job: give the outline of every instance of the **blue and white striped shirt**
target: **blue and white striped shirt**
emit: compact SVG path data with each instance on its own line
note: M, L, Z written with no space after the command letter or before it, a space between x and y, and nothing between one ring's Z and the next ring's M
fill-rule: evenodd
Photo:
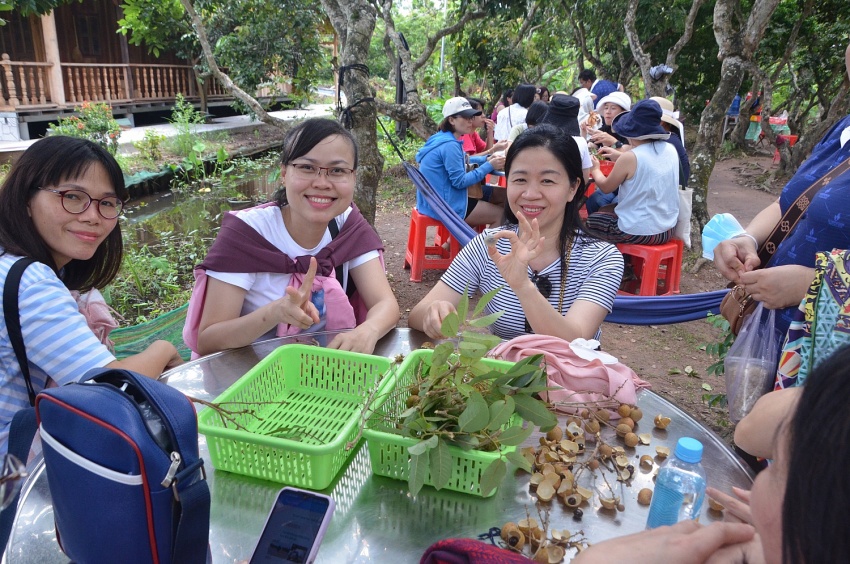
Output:
M487 252L484 239L487 234L495 234L503 229L488 229L470 241L452 262L441 280L461 295L467 285L470 295L483 294L501 286L502 290L491 300L485 309L485 315L500 311L505 312L490 328L493 333L504 339L509 339L525 334L525 314L516 295L506 282ZM623 268L623 259L616 247L606 242L579 237L574 241L569 261L567 279L561 314L565 314L576 300L585 300L602 306L610 312L622 278ZM561 276L560 261L556 260L537 274L548 279L553 287L548 300L555 310L558 306L561 290ZM510 242L506 239L497 239L497 248L502 255L510 252ZM518 227L511 228L516 232ZM529 270L529 278L533 273Z
M20 321L33 387L37 393L44 388L49 377L59 385L77 381L90 369L105 366L116 359L89 328L74 299L67 288L49 267L41 263L33 263L26 269L20 282L18 295ZM10 340L4 316L0 316L0 456L7 451L9 425L13 416L18 410L29 407L27 388ZM20 257L8 254L0 255L0 280L4 283L11 267Z

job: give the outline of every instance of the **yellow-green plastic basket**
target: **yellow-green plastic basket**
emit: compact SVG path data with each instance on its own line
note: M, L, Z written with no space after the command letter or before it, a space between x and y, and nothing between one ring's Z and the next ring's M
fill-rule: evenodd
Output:
M395 374L390 371L390 361L386 358L304 345L285 345L273 352L218 397L214 402L232 410L254 409L258 417L242 414L234 418L248 430L241 430L210 408L201 409L198 418L199 432L206 435L209 452L214 468L259 478L316 490L327 488L355 450L346 450L345 445L357 436L363 407L376 383L381 382L377 397L383 397L384 390L394 384ZM273 432L284 436L270 436Z
M410 467L410 456L407 449L419 441L386 431L386 421L396 420L400 414L408 408L405 402L410 393L404 392L389 395L384 402L382 397L376 400L372 417L368 420L364 433L367 442L373 473L382 476L407 481L409 477ZM442 488L488 498L497 492L496 487L484 497L480 488L481 476L488 466L500 456L500 452L487 452L463 449L455 446L450 446L452 465L451 479ZM413 381L416 369L422 359L429 361L432 351L428 350L419 350L409 354L398 368L394 389L405 390ZM484 359L485 363L496 370L507 372L514 363L489 359ZM521 423L522 419L516 413L506 426L514 426ZM501 453L511 452L517 449L513 446L502 446ZM426 471L425 484L433 487L430 472ZM390 392L393 388L388 387L381 391Z

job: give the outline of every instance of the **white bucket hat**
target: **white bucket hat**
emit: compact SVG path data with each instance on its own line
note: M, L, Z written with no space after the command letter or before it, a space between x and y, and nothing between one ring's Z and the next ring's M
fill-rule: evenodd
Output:
M629 96L623 92L615 91L602 98L596 105L597 108L601 108L605 103L612 103L618 105L626 111L631 111L631 101Z

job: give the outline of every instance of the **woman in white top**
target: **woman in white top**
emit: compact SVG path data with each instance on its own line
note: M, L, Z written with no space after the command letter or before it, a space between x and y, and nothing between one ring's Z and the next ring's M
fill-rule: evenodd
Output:
M494 133L495 139L497 141L507 140L512 129L516 126L525 123L526 114L528 109L535 100L536 86L529 84L521 84L514 91L512 99L513 103L499 112L497 116L496 125Z
M600 169L598 160L594 157L591 175L598 189L605 193L611 193L619 187L619 201L613 209L603 208L589 215L586 221L588 232L609 242L652 245L666 243L672 236L678 217L679 158L674 147L664 141L671 135L660 126L662 112L658 103L652 100L641 100L630 111L619 115L614 123L614 130L627 138L632 149L621 154L609 176L605 176Z

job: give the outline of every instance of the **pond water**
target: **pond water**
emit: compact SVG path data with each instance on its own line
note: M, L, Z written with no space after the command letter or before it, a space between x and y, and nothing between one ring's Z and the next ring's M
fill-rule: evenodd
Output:
M208 193L195 188L185 188L178 191L170 190L132 200L125 209L122 219L122 229L127 249L139 248L145 245L154 246L162 242L162 234L181 234L213 239L221 223L221 214L234 209L242 209L270 199L279 185L279 180L272 178L276 165L245 178L229 181L224 185L207 188Z

